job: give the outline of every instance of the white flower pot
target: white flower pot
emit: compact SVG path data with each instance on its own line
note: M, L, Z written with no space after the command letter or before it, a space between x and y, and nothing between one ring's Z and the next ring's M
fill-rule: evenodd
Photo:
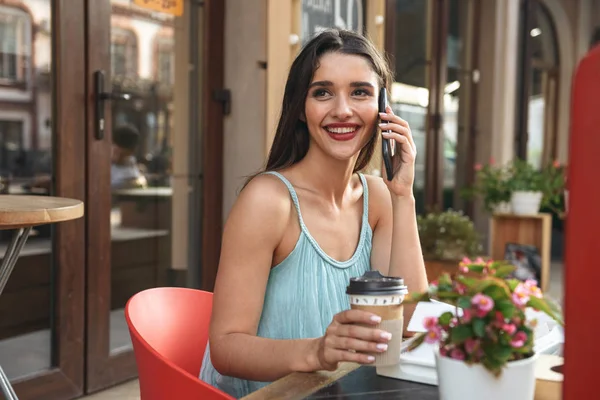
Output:
M480 364L469 365L464 362L441 356L436 350L436 362L440 400L534 400L536 379L535 374L535 367L538 354L523 360L509 362L504 368L501 375L497 378Z
M527 215L538 214L543 194L541 192L523 191L516 191L511 194L511 199L512 213L520 215Z
M497 214L510 214L512 211L511 203L509 202L500 202L494 206L494 213Z

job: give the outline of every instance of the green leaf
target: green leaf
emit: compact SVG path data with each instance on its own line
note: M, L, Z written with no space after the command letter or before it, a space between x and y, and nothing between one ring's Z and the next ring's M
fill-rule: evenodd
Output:
M508 279L507 281L506 279L506 283L511 291L512 293L521 282L522 281L520 281L516 279Z
M415 349L421 345L424 341L427 333L423 332L415 335L414 339L411 343L408 348L408 351L411 351Z
M485 294L492 298L495 302L497 302L503 299L506 299L510 297L508 293L507 292L506 288L493 284L484 289L483 292Z
M451 329L450 335L452 343L457 344L463 343L467 339L473 336L473 332L470 325L459 325Z
M474 334L478 337L483 338L485 335L485 330L486 322L482 319L478 318L474 318L472 322L473 330Z
M510 264L505 264L507 265L502 265L497 267L494 276L497 277L504 278L512 273L516 268L515 266Z
M485 265L469 265L468 267L469 271L474 272L481 273L485 269Z
M547 301L542 298L535 297L531 296L526 306L536 309L545 313L555 320L558 323L562 326L564 326L564 320L562 314L558 313L549 305Z
M478 280L479 279L467 277L461 275L457 275L455 279L459 282L463 284L467 289L471 289L477 284Z
M516 308L512 302L511 300L506 299L502 299L498 301L497 301L495 306L503 315L506 318L512 318L515 312Z
M457 302L457 306L464 309L469 309L471 306L471 298L466 296L461 296L463 297L459 297Z
M444 285L452 285L452 283L450 275L447 273L443 273L438 279L438 287L440 287Z
M505 298L509 298L511 294L509 288L503 279L498 278L490 276L480 280L476 286L475 284L474 290L477 292L484 292L488 287L492 286L496 286L502 289L505 293Z
M438 322L439 324L444 326L449 325L451 320L454 316L451 312L445 312L438 318Z

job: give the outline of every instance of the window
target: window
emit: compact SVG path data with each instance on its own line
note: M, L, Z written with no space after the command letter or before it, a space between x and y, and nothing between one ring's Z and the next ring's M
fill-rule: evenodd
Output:
M129 77L132 78L137 76L138 62L138 56L137 37L133 31L116 27L111 27L111 68L113 76Z
M28 74L31 36L31 23L29 15L25 12L19 9L0 6L0 83L11 84L25 82Z
M4 120L0 120L0 173L9 174L13 174L17 172L19 159L23 149L23 121Z
M174 55L173 36L159 36L157 39L157 49L156 80L163 84L172 85L174 81Z

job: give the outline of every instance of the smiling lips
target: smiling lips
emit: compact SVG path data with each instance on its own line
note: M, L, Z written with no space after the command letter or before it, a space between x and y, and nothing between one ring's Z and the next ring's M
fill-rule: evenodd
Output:
M336 124L330 124L325 126L324 128L331 138L338 141L347 141L353 139L356 135L360 127L360 126L356 124L346 123L338 123Z

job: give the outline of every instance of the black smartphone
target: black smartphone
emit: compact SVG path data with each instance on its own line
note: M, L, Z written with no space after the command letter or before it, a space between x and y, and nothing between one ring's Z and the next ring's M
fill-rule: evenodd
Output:
M399 147L398 143L392 139L384 139L382 141L382 154L387 180L391 181L399 168L401 163ZM386 89L384 86L380 91L378 103L379 112L386 112L386 108L388 104L388 94Z

